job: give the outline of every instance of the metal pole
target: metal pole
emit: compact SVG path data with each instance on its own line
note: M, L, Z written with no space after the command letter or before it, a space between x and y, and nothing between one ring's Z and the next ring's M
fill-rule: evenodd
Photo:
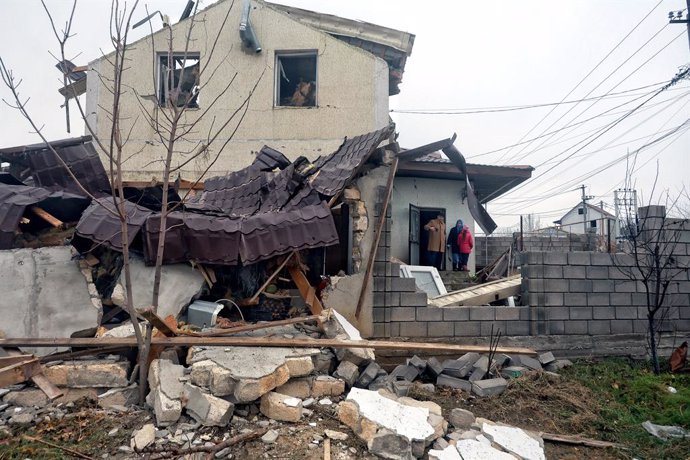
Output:
M585 184L581 185L582 195L583 218L583 232L586 237L587 234L587 217L586 198L587 200L585 193Z
M606 219L607 225L607 252L610 253L611 253L611 221L610 219Z
M524 216L520 215L520 252L523 252L524 250L524 243L523 236L524 238L523 231L523 217Z

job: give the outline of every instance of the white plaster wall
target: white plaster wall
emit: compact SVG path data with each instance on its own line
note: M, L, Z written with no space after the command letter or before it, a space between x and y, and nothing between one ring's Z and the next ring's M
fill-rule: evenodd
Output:
M188 110L182 122L191 123L196 122L237 72L235 82L204 116L187 140L179 142L172 166L181 165L187 157L181 152L193 150L208 132L212 122L216 127L229 117L260 79L244 121L205 177L222 174L247 166L264 143L281 151L292 159L302 154L312 159L335 150L342 143L343 137L361 134L378 129L388 124L388 67L382 59L302 24L260 2L252 2L251 20L263 50L259 55L242 51L238 29L242 2L235 2L215 52L210 56L214 38L232 2L223 1L196 16L199 21L193 30L190 52L199 52L202 67L209 62L208 70L201 76L200 109ZM157 52L167 52L167 30L163 30L136 43L128 50L127 57L132 64L122 78L127 89L122 99L122 133L132 132L124 153L125 158L141 150L124 164L125 178L131 180L160 179L164 149L154 130L146 123L134 92L144 95L155 95L153 49ZM276 51L317 50L317 107L309 108L289 107L274 107L274 67ZM89 73L87 106L96 113L92 119L98 121L98 136L107 140L111 128L104 110L112 105L112 96L103 85L95 71ZM209 157L192 161L182 169L182 179L195 179L218 153L221 146L229 137L238 124L231 121L211 148ZM174 51L183 51L185 34L190 20L184 20L174 28ZM93 69L99 67L103 75L112 74L105 57L90 64ZM143 100L144 109L153 114L160 110L153 101ZM94 95L94 83L99 87Z
M464 183L458 180L450 180L404 177L395 177L391 206L392 217L391 250L392 256L405 262L409 262L409 205L412 204L419 207L436 208L446 208L447 232L459 218L469 227L474 235L474 221L469 211L466 200L462 202ZM475 266L475 251L470 254L469 269L474 272Z
M577 208L565 215L562 219L561 225L564 230L571 233L580 234L584 234L583 221L583 215L578 214ZM607 235L606 220L601 221L603 216L599 211L587 208L587 227L588 231L592 230L589 223L593 220L597 220L597 227L595 233L599 235ZM614 229L614 224L612 220L611 228Z

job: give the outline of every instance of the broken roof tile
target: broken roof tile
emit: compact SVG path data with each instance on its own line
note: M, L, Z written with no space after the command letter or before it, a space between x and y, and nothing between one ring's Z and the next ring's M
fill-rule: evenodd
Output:
M116 199L118 204L122 201L118 198L108 197L94 200L84 212L77 225L76 235L93 241L118 251L122 251L122 243L121 224L115 206ZM153 211L128 201L124 200L125 211L128 221L128 242L131 244Z

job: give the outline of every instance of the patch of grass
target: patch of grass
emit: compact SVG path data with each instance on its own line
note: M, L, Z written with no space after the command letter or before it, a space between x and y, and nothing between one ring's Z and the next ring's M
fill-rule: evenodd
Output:
M622 443L630 448L630 454L642 459L688 459L690 452L690 440L679 440L661 441L646 432L641 425L646 419L661 425L675 425L690 429L690 375L678 375L666 373L655 376L646 363L619 359L607 359L599 361L579 361L574 366L563 371L561 375L579 382L591 390L593 397L591 404L600 417L594 422L597 431L602 439ZM668 390L669 385L678 391L674 394Z

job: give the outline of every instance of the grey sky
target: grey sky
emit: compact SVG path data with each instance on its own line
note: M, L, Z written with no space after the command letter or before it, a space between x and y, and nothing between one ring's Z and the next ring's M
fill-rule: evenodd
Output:
M400 95L390 98L392 110L450 110L542 104L560 101L655 5L657 0L464 1L350 0L345 1L283 0L279 3L370 22L416 34L412 56L408 59ZM651 95L658 85L598 101L561 105L525 138L530 139L548 131L560 129L582 112L575 122L594 119L514 149L484 154L516 143L553 108L459 115L393 113L403 147L413 147L458 133L457 145L471 162L490 164L529 164L537 167L532 182L488 206L501 226L516 223L519 214L538 213L544 226L562 215L579 200L580 190L571 191L582 182L588 186L587 193L612 205L613 190L623 184L625 160L590 178L590 173L685 122L690 114L690 81L683 81L656 97L634 114L577 153L594 135ZM48 51L57 52L57 46L39 0L3 0L3 13L0 17L0 56L22 81L22 95L31 97L29 108L52 140L67 137L58 89L60 76ZM664 0L613 54L566 100L595 96L629 90L670 80L681 66L690 62L687 36L684 25L668 25L667 11L685 9L685 0ZM690 122L681 131L639 153L638 166L650 161L635 174L637 188L648 198L659 159L659 190L666 189L673 195L690 186ZM85 64L108 48L109 0L80 1L68 54L76 64ZM20 115L4 105L0 109L0 146L39 142ZM178 18L187 0L146 1L135 18L145 17L144 5ZM64 0L48 1L60 25L66 20L71 2ZM572 157L547 173L548 168L572 153ZM632 58L604 82L600 83L627 58ZM134 31L133 40L146 33L143 27ZM72 135L82 135L83 127L74 125ZM7 90L0 86L0 96L8 98ZM609 116L595 116L611 108ZM633 56L658 31L658 35ZM572 112L555 121L570 108ZM637 68L659 51L647 64Z

